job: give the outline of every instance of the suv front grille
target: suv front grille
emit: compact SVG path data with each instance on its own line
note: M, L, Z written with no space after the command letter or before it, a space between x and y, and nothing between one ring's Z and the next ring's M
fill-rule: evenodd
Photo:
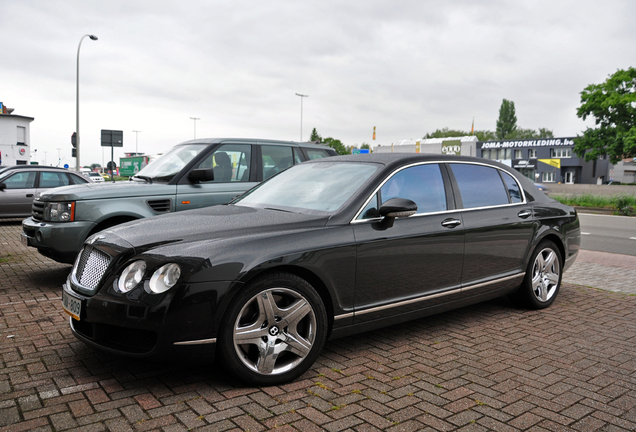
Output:
M158 213L166 213L171 211L171 200L169 199L163 199L159 200L151 200L147 202L148 206L153 210Z
M34 200L32 204L32 213L31 213L33 220L37 221L41 221L43 218L44 206L45 206L44 202L38 201L39 200Z
M84 288L95 290L98 286L110 263L110 256L98 249L97 249L90 245L86 245L80 253L80 257L74 270L76 281Z

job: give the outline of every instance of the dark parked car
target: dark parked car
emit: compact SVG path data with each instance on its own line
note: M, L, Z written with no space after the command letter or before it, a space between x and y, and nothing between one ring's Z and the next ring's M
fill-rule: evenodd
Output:
M18 165L11 167L7 167L0 171L0 217L25 217L30 215L33 201L37 194L48 189L69 185L88 183L87 178L63 168L35 165Z
M86 242L63 289L63 308L71 315L70 324L75 337L102 350L138 357L160 356L169 352L182 355L216 351L228 370L252 384L273 385L297 378L311 366L327 339L390 325L505 295L534 310L548 307L558 295L562 274L576 258L581 240L577 211L544 195L519 173L503 165L475 158L408 154L377 154L327 158L296 165L264 182L230 204L157 217L125 224L90 237Z

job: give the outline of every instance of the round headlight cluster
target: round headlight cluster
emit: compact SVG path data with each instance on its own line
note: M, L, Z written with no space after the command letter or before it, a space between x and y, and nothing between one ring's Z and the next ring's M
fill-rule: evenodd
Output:
M153 293L161 293L166 291L176 284L180 276L180 268L176 263L171 263L163 266L155 271L149 282L149 287Z
M171 263L163 266L156 270L151 277L148 286L152 293L162 293L173 287L178 282L181 272L179 265L175 263ZM129 292L133 289L143 280L147 266L145 261L139 260L128 265L121 274L117 283L118 290L123 293Z
M146 263L143 261L136 261L126 267L122 273L119 279L118 284L118 288L120 292L128 292L137 286L141 281L144 275L146 268Z

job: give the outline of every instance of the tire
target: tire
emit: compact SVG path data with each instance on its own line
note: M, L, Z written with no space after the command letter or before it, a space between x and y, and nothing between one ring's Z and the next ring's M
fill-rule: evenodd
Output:
M532 309L543 309L548 307L555 301L560 289L562 276L563 260L560 252L557 246L551 241L543 241L537 247L533 253L529 262L525 277L518 291L517 291L510 296L512 300L520 306Z
M312 286L300 277L286 273L275 273L263 276L249 283L230 305L223 320L219 334L219 354L224 366L238 378L252 384L265 386L282 384L293 380L308 370L319 355L326 340L328 329L327 313L321 298Z

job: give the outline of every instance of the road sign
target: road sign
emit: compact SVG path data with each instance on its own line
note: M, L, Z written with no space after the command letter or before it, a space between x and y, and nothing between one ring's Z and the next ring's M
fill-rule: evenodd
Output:
M69 168L69 165L68 164L64 164L64 168L67 169Z

